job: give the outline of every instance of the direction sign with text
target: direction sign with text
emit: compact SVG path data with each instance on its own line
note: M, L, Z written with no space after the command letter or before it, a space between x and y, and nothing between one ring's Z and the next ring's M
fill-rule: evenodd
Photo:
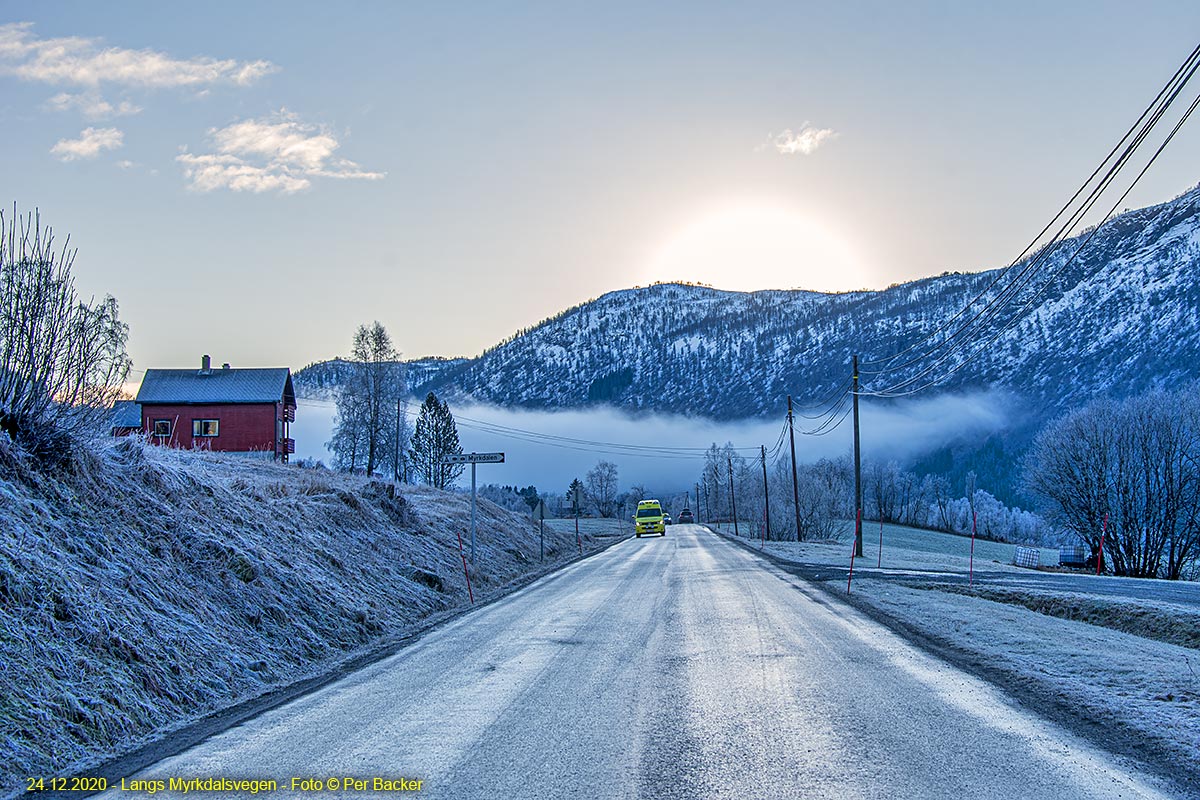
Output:
M453 464L460 463L464 464L469 463L504 463L506 455L502 452L492 453L473 453L451 454L444 455L442 459L442 463Z
M480 463L504 463L506 455L502 452L486 453L455 453L443 455L441 460L442 464L471 464L471 530L470 551L472 563L475 559L475 545L477 524L476 475L476 465Z

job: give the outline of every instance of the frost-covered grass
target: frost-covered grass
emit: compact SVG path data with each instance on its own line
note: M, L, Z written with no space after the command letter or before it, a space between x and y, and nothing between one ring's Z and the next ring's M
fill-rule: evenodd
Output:
M1200 615L1192 608L1156 598L1154 582L1146 581L1144 599L1124 599L1099 592L1089 593L1086 582L1079 582L1079 591L1066 592L1057 587L1030 588L1025 578L1042 574L1010 565L1012 545L976 541L975 567L993 573L1010 573L1019 581L1008 587L1001 578L975 587L944 580L947 573L967 574L970 541L961 537L886 525L884 529L883 570L878 570L878 527L864 529L864 557L855 562L853 600L867 605L1007 676L1011 686L1066 702L1086 718L1130 732L1194 764L1200 742ZM849 566L850 536L837 543L767 542L766 549L777 557L809 565ZM845 573L825 585L839 595L846 591Z
M1148 599L1140 601L1121 600L1094 596L1079 592L1044 591L1025 588L1020 589L986 586L969 587L958 585L943 585L939 589L1024 607L1045 615L1083 622L1125 632L1141 637L1178 645L1200 651L1200 613L1194 610Z
M855 582L854 596L928 634L972 655L976 661L1007 674L1020 689L1063 700L1087 719L1133 733L1139 738L1173 754L1194 771L1196 755L1200 750L1200 650L1151 639L1102 626L1045 615L1018 605L942 591L932 591L869 579Z
M148 737L325 669L388 637L399 635L430 615L468 602L456 535L469 527L469 498L428 488L393 486L360 478L217 455L166 450L125 438L77 455L68 472L51 475L40 471L0 440L0 797L16 792L24 775L58 775L131 748ZM481 500L477 559L471 573L476 600L539 568L537 531L528 519ZM576 555L574 535L546 528L547 564ZM584 550L595 546L585 529Z
M945 570L967 572L971 556L971 539L967 536L885 523L883 527L882 568ZM808 563L848 567L853 533L853 520L845 522L838 542L765 542L766 549L777 555ZM976 539L974 546L975 569L1026 571L1012 565L1016 544ZM879 522L865 522L863 526L864 555L856 561L855 570L874 568L879 561ZM1058 550L1040 547L1042 565L1058 565ZM710 526L732 534L732 525Z

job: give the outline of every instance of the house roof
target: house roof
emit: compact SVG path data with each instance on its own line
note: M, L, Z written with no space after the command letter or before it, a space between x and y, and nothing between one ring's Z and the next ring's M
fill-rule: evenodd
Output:
M140 428L142 423L141 416L141 407L135 400L116 400L110 414L110 423L112 428Z
M282 399L287 405L296 405L290 370L285 368L272 368L192 370L182 369L147 369L136 399L140 404L216 404L221 403L242 404L275 403Z

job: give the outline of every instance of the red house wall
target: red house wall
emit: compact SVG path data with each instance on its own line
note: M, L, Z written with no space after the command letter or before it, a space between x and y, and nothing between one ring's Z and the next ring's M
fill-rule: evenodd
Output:
M263 451L274 454L276 447L277 404L176 405L142 405L143 430L152 435L155 419L170 419L172 423L172 436L167 442L152 436L154 442L185 448L197 448L231 452ZM219 419L219 436L192 438L192 423L194 419Z

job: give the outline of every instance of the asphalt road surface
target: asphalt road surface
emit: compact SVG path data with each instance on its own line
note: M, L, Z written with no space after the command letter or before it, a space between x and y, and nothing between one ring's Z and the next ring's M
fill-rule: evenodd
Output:
M919 651L887 630L746 551L696 526L678 525L664 538L632 539L560 571L508 597L437 628L403 651L332 685L222 733L139 774L134 780L211 777L275 779L281 796L291 796L292 778L339 779L339 790L307 793L306 797L379 796L341 789L344 776L421 779L420 798L965 798L1146 798L1167 796L1155 781L1061 729L1014 706L998 690ZM130 792L110 791L106 796L130 798Z

